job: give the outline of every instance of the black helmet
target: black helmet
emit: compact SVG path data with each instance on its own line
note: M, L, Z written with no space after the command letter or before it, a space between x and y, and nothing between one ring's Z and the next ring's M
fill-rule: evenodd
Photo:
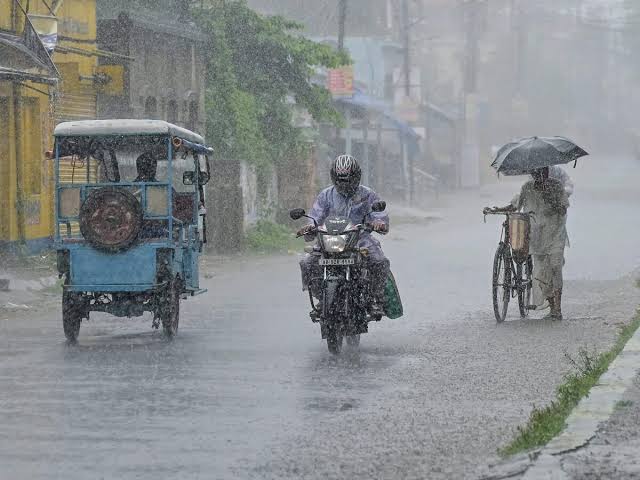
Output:
M360 183L361 177L361 169L356 160L353 156L344 154L346 155L339 155L333 160L330 172L331 179L338 192L348 197L354 195Z

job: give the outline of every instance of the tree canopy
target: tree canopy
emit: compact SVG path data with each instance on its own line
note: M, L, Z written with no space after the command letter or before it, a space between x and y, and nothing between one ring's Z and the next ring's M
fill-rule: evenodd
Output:
M199 7L200 1L194 2L193 14L202 30L208 37L207 51L208 71L206 98L207 126L207 140L222 158L244 160L258 164L277 162L278 158L294 153L303 143L300 129L293 126L293 113L296 108L305 109L316 121L340 124L341 117L334 107L329 93L325 87L312 83L312 78L318 67L333 68L350 63L350 57L328 45L318 43L303 37L301 25L279 16L268 17L251 10L243 0L227 1Z

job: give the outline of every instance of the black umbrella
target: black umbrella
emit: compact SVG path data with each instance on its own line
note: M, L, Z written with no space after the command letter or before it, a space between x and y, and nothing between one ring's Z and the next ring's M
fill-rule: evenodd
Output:
M589 154L566 137L527 137L507 144L500 148L491 166L504 175L523 175L528 174L537 169L554 165L569 163Z

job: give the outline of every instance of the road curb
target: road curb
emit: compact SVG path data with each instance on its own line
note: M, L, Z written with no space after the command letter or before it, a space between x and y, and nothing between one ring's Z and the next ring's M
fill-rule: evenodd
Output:
M614 412L617 404L640 372L640 327L627 342L621 352L611 363L608 369L601 377L586 397L582 399L568 417L565 429L543 448L515 458L508 462L491 467L489 473L482 475L480 480L493 480L513 478L520 478L524 480L566 480L570 477L562 470L561 459L563 454L573 452L587 445L596 435L600 425L609 419Z
M19 291L33 291L35 292L44 290L53 286L59 281L57 275L51 275L49 276L42 277L35 279L27 280L6 278L7 288L4 292L9 293Z

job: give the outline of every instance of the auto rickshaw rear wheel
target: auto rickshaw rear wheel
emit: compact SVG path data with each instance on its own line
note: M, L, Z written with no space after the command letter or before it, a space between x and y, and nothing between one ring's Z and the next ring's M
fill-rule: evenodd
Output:
M159 304L160 305L158 315L162 323L164 332L167 337L173 337L177 334L179 325L180 303L180 298L182 286L179 276L175 276L163 289L161 298Z
M143 213L141 204L132 193L125 189L116 187L103 187L90 193L81 206L79 214L79 224L82 235L94 248L112 253L128 249L136 240L142 227L143 219Z
M71 292L64 290L62 297L62 306L63 328L66 339L72 343L76 343L79 335L80 326L83 315L83 304L78 293Z

